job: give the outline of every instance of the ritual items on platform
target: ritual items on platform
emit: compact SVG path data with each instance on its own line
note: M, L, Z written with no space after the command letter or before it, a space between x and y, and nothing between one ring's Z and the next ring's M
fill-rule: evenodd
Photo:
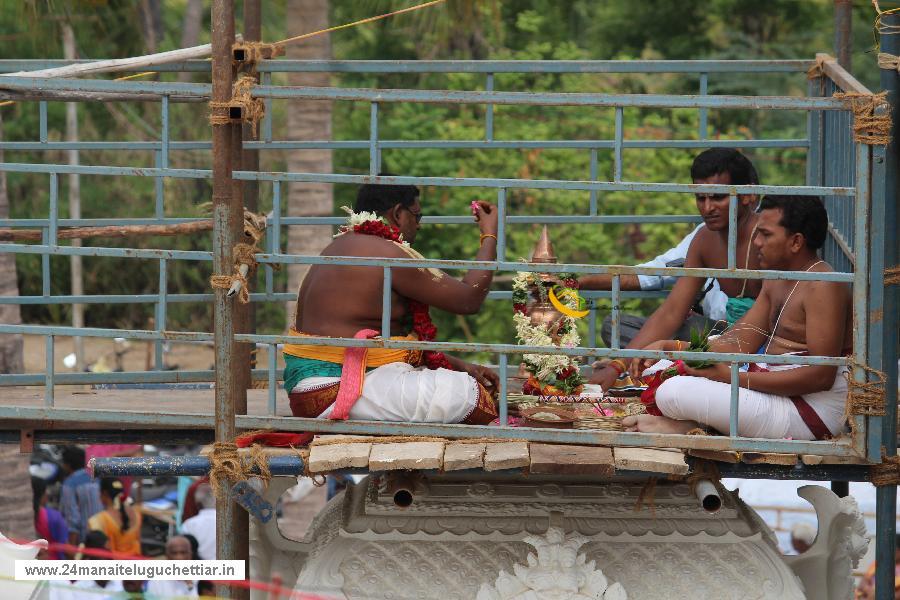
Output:
M513 315L517 340L520 345L535 346L556 346L564 348L576 348L581 342L576 325L576 316L585 310L584 302L577 293L577 280L572 274L559 274L562 285L554 283L548 275L530 272L519 272L513 280ZM528 380L523 386L523 393L541 396L578 396L583 389L584 379L580 373L578 364L573 357L563 355L541 354L523 354L524 367L528 374ZM529 262L536 263L556 263L546 226Z
M648 386L641 394L641 401L647 408L647 412L652 415L661 416L661 413L656 405L655 398L656 391L665 380L675 376L688 374L684 365L697 369L705 368L712 365L712 361L702 360L676 361L670 367L660 370L645 378L645 382ZM685 350L693 352L708 352L710 347L709 337L711 331L707 328L702 331L692 329L690 343Z

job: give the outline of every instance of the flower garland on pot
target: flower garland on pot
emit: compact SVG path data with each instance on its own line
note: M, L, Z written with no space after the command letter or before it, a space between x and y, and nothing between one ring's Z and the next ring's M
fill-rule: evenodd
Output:
M350 232L365 235L373 235L405 246L409 246L408 242L404 241L398 228L391 225L375 213L364 211L356 213L348 207L342 205L341 209L349 215L347 225L341 226L336 237ZM411 329L421 341L434 341L438 330L431 319L428 305L408 298L407 303L411 320ZM423 363L430 369L444 368L450 370L454 370L446 356L442 352L423 351Z
M540 346L559 346L565 348L573 348L579 346L581 340L576 328L576 319L563 314L552 332L546 324L533 325L527 311L527 302L532 291L540 302L546 302L551 288L534 272L519 272L513 280L513 318L516 329L516 338L519 345ZM585 381L574 358L565 355L523 354L523 361L531 376L523 387L524 394L549 396L576 395L580 393ZM583 301L575 294L565 294L564 290L577 290L577 280L572 274L560 274L565 289L558 294L566 306L574 310L583 309Z

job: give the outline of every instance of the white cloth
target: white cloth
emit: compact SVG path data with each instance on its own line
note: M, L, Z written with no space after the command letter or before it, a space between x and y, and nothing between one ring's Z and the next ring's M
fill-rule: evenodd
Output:
M187 582L183 581L167 580L154 580L148 582L144 598L147 600L180 600L186 598L197 598L198 596L196 581Z
M55 581L49 582L51 586L49 596L50 600L121 600L129 596L124 592L121 581L111 579L103 588L93 580L80 580L75 582Z
M366 373L361 396L350 410L349 418L354 419L405 422L444 423L459 423L466 419L476 407L479 391L477 382L466 373L444 369L415 368L411 364L396 362L378 367ZM292 391L303 392L340 382L340 378L328 377L309 377L298 382ZM318 418L329 418L333 408L332 404Z
M728 433L730 408L731 388L730 384L692 376L676 376L664 381L656 391L655 395L657 407L665 416L680 420L692 420L712 427L723 433ZM751 390L739 387L738 435L745 437L776 439L814 440L814 436L802 420L792 401L788 397ZM834 436L843 430L845 403L847 395L846 367L839 367L831 389L826 391L807 394L802 396ZM762 365L773 371L793 369L804 365Z
M637 265L644 267L657 267L684 266L690 244L698 231L706 225L700 224L674 247L650 261ZM716 279L709 279L704 283L704 288L711 282L712 286L701 302L704 315L713 320L726 320L726 305L728 297L720 288ZM678 278L673 276L647 275L637 275L642 290L658 290L670 288L674 285Z
M193 535L198 540L198 555L201 560L212 560L216 558L216 510L213 508L201 508L198 514L184 521L181 527L181 533Z

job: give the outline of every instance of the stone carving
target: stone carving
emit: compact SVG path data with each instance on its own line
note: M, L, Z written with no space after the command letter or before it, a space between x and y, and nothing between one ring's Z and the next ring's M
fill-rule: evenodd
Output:
M627 595L620 583L609 584L603 572L595 567L595 561L587 562L584 554L577 551L590 540L577 534L566 535L560 527L549 527L545 536L527 536L522 540L533 547L537 554L529 553L526 559L528 565L514 564L512 575L502 570L493 586L483 584L475 600L627 600Z
M802 581L808 597L825 600L841 600L852 597L854 585L852 573L866 552L869 543L865 523L854 497L841 498L826 488L814 485L807 485L798 489L798 495L811 503L816 511L818 522L818 533L813 545L803 554L786 558L790 566Z
M589 598L611 600L620 588L630 600L665 598L670 599L790 600L839 598L847 588L850 569L864 548L864 533L851 500L839 501L827 489L815 487L800 492L818 508L821 531L815 553L796 557L782 557L771 531L735 494L722 491L723 509L713 516L703 510L684 483L660 481L652 495L657 517L648 510L633 510L644 483L640 481L587 483L529 476L512 480L484 475L475 480L449 475L424 477L409 508L398 511L376 475L350 487L324 508L302 541L286 540L274 522L252 526L251 577L265 579L277 571L288 588L329 597L352 599L440 598L444 600L472 600L481 592L484 599ZM276 477L265 496L273 504L285 488ZM553 561L567 565L567 577L559 577L563 567L554 566L552 578L546 576ZM253 592L254 600L266 598Z

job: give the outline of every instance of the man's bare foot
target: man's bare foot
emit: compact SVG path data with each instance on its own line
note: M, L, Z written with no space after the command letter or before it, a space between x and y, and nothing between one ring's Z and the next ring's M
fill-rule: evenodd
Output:
M657 416L646 414L641 414L625 417L622 422L626 432L634 432L668 433L673 434L685 434L689 431L700 426L696 421L677 420L662 416Z

